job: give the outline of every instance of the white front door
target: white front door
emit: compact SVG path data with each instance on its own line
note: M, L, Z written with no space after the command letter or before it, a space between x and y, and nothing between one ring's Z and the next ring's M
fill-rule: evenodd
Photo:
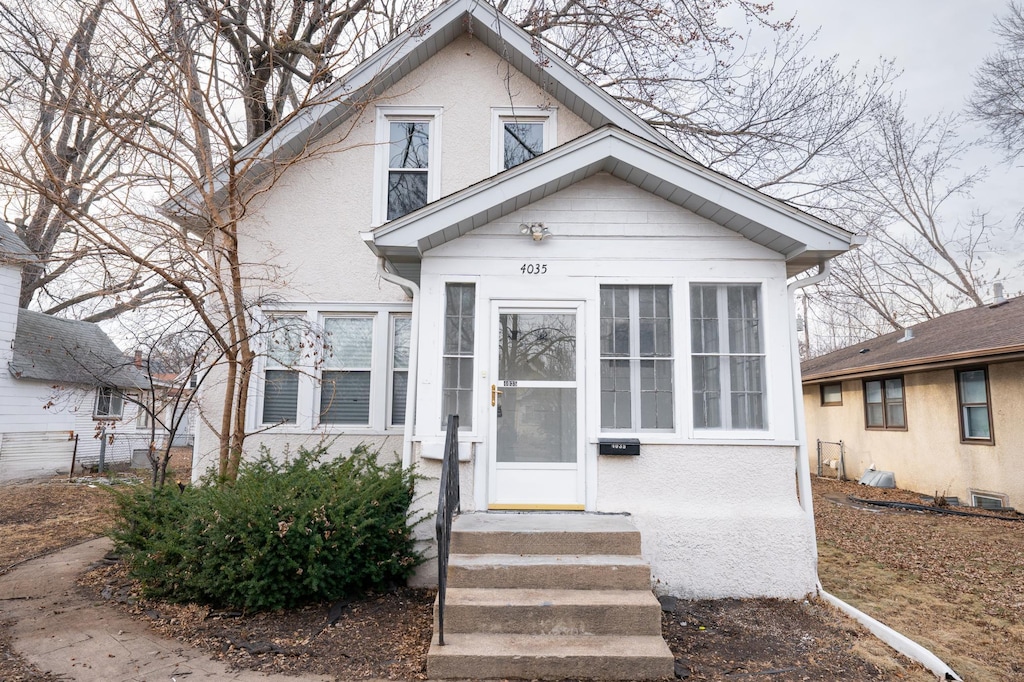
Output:
M582 304L532 304L495 301L492 305L491 328L490 415L488 508L493 509L542 509L583 510L585 501L582 438L584 432L582 395L583 368L578 335L582 325Z

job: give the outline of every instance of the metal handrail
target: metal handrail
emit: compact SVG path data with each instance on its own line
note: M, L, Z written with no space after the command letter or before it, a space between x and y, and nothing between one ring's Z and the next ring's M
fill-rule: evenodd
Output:
M461 511L460 505L458 447L458 433L459 419L458 415L448 415L446 434L440 481L440 487L435 526L437 542L438 566L438 645L444 645L444 616L448 561L450 548L451 529L453 516Z

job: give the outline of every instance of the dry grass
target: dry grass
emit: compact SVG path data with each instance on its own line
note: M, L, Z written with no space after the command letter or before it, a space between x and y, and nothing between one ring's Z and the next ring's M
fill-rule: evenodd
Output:
M868 511L836 504L823 495L868 497L921 502L919 496L902 491L883 491L835 481L817 480L815 486L820 578L825 589L931 649L966 680L1024 680L1024 522L953 517L917 512Z

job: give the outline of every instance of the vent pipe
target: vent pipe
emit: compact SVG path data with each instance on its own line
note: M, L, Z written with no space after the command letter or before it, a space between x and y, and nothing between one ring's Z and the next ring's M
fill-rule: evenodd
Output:
M909 327L904 329L904 336L896 342L901 343L914 339L914 333L912 328Z
M1004 288L1002 283L995 283L993 286L993 293L994 299L992 307L995 307L1003 304L1007 302L1007 300L1004 295Z

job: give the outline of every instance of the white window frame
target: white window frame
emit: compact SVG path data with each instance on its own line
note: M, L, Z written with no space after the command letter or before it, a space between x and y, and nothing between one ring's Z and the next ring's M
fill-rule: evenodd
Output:
M93 413L94 419L101 420L119 420L123 418L124 412L125 395L122 391L114 387L98 387L96 392ZM104 394L108 395L109 405L112 407L116 398L118 408L116 414L112 409L102 413L100 411L100 400Z
M426 122L430 124L428 135L429 139L427 178L428 203L440 198L441 178L441 121L443 108L439 106L424 107L400 106L376 106L375 152L373 192L372 225L377 226L387 222L388 182L390 154L390 123L395 122Z
M309 343L316 346L292 368L298 370L297 414L295 423L262 422L266 374L266 370L284 368L262 352L258 360L257 373L250 390L250 403L254 407L248 418L250 429L271 429L272 433L307 434L312 433L378 435L390 435L405 428L403 424L390 424L393 336L393 318L411 315L411 305L391 304L353 304L337 303L303 307L291 305L285 308L262 311L262 318L298 317L309 325ZM373 319L372 356L370 371L370 408L368 424L321 423L320 416L322 361L322 341L323 321L332 317L367 317Z
M444 392L446 388L444 380L444 364L447 357L470 358L472 362L470 392L471 411L468 422L465 415L460 415L459 435L474 434L478 431L478 416L476 408L476 398L479 394L479 387L475 377L479 367L480 348L482 343L481 336L486 327L481 327L481 285L476 279L450 279L442 282L440 301L440 332L438 340L439 346L438 382L440 389L438 393L438 419L439 433L443 433L446 417ZM465 285L472 286L474 291L473 322L474 338L472 355L445 355L446 342L447 290L450 285Z
M334 428L366 429L372 426L374 420L375 392L379 392L375 378L375 370L378 364L378 338L379 314L361 312L357 313L341 312L325 312L318 316L317 324L326 344L326 324L329 319L371 320L370 363L368 367L352 367L349 371L369 372L370 376L367 422L322 422L323 376L324 371L345 371L326 367L328 351L325 344L323 356L315 369L314 394L313 406L315 423L317 427Z
M264 315L260 321L264 330L264 337L260 342L262 363L259 374L259 390L258 410L256 414L256 421L260 427L266 427L277 426L285 428L294 428L303 421L303 376L309 374L308 362L304 362L300 352L298 361L291 365L281 363L270 355L271 339L276 319L294 318L304 324L308 324L308 318L304 311L288 310L275 310ZM267 372L276 370L297 372L298 381L296 391L296 413L295 422L264 422L264 403L266 394ZM303 332L303 336L308 336L308 330Z
M492 107L491 112L491 175L504 171L504 123L509 121L535 123L543 123L543 153L557 146L557 109L553 107L546 108L523 106L525 107Z
M602 290L606 287L626 287L629 297L629 316L630 354L625 357L605 356L601 354L600 325L598 339L599 364L597 384L598 400L598 422L600 433L620 437L625 434L677 434L679 422L679 406L680 400L677 355L678 344L677 307L676 300L678 289L674 284L665 282L613 281L601 281L598 287L598 325L602 317L600 311ZM641 287L659 287L667 289L669 294L669 329L671 354L667 356L643 356L639 354L640 336L639 313L639 291ZM672 426L667 428L642 428L642 400L640 364L645 360L670 361L672 384L672 405L671 410ZM628 360L630 368L630 396L631 428L610 428L601 424L602 404L600 362L606 359Z
M411 333L411 313L398 313L392 312L389 316L388 329L387 378L386 382L387 400L385 416L385 420L388 427L402 429L405 425L405 419L397 422L394 419L394 405L395 401L394 378L396 371L406 373L407 378L406 385L408 389L411 360L411 336L410 340L410 355L408 363L404 369L396 369L394 362L394 344L396 324L397 320L402 319L409 321ZM406 414L408 414L409 406L406 395Z
M724 280L694 279L686 283L686 334L685 341L688 359L687 372L689 379L687 387L688 417L695 439L764 439L770 437L772 426L771 388L772 384L768 349L770 344L768 304L765 280ZM762 397L763 425L759 428L742 429L731 426L731 391L721 390L723 427L701 427L694 421L693 359L694 355L726 357L734 355L759 356L762 360L763 393ZM759 299L761 349L759 353L739 353L723 352L720 344L718 353L694 353L692 338L693 311L691 297L692 289L697 286L713 286L718 289L719 339L727 339L728 318L726 305L722 305L727 298L726 290L730 287L743 286L757 287ZM720 373L721 386L729 386L729 376L728 370Z
M971 504L973 507L986 508L978 503L979 499L987 499L997 501L1002 505L998 508L1005 508L1009 506L1009 501L1008 496L1004 494L973 490L973 489L969 491L971 496ZM992 507L988 507L985 509L995 509Z

